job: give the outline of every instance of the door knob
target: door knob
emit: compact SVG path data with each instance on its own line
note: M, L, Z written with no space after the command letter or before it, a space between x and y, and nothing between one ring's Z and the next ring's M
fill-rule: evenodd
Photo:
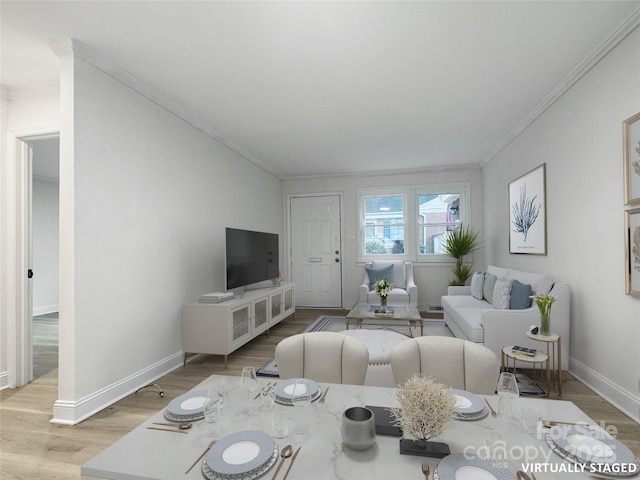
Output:
M340 260L341 259L337 258L336 257L335 262L340 262Z
M335 253L336 255L339 254L339 250L335 250Z

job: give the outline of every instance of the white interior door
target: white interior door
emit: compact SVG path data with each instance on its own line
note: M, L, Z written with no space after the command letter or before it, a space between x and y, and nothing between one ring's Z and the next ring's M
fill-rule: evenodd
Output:
M342 307L342 282L340 222L340 198L337 194L328 196L292 197L290 201L291 231L290 236L292 273L296 294L296 306L319 307Z

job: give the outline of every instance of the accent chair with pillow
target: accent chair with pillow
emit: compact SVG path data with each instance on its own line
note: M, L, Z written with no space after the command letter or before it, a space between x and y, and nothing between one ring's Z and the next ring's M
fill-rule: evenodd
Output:
M412 303L417 305L418 301L418 289L414 282L413 271L413 263L401 261L392 262L374 261L365 265L364 279L360 289L359 301L371 304L379 304L380 300L373 287L376 281L380 279L388 279L395 285L392 291L388 296L388 304L395 304Z

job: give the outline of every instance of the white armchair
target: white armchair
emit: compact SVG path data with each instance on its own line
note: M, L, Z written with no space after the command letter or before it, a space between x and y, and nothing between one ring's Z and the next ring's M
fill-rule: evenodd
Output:
M418 290L413 278L413 264L410 262L399 261L395 262L389 262L375 261L370 263L365 264L364 279L360 289L359 301L374 304L379 303L379 297L372 289L375 282L371 282L369 273L367 269L379 272L373 274L373 276L380 275L380 272L386 269L386 277L393 282L394 288L388 297L389 304L408 303L418 304Z

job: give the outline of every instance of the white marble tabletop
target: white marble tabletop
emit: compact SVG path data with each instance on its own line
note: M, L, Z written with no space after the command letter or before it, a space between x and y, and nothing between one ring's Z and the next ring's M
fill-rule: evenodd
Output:
M434 470L439 459L399 454L399 438L378 436L375 445L368 450L356 451L342 445L340 430L342 412L348 407L369 405L396 406L395 389L331 384L325 403L314 402L305 409L304 415L311 427L311 433L302 437L290 433L287 438L275 440L280 449L287 444L302 448L287 480L304 479L350 480L398 478L424 480L420 465L428 462ZM144 479L153 480L204 479L199 464L185 475L187 469L213 439L208 436L212 427L203 420L195 422L187 435L147 429L154 422L165 421L162 410L81 467L82 479L104 478L122 480ZM491 430L498 430L503 434L511 455L506 464L513 474L518 469L537 467L536 480L591 478L588 473L576 473L574 465L567 462L551 451L542 437L538 439L519 428L507 429L489 414L485 419L469 422L453 421L442 436L435 440L448 443L452 453L483 453L484 439ZM247 392L238 388L231 391L228 403L222 411L222 426L226 433L249 430L257 430L272 435L271 422L272 410L251 416L241 413L247 402ZM571 402L545 399L520 398L521 409L534 408L539 411L543 419L571 422L583 421L593 424L592 420ZM299 418L296 408L276 404L272 409L287 409L293 422ZM194 389L205 389L217 377L212 376ZM484 396L497 411L498 396ZM240 377L226 377L230 385L239 386ZM274 469L262 477L271 479ZM286 463L278 478L283 479ZM263 385L271 379L260 378ZM323 389L329 384L321 384Z

